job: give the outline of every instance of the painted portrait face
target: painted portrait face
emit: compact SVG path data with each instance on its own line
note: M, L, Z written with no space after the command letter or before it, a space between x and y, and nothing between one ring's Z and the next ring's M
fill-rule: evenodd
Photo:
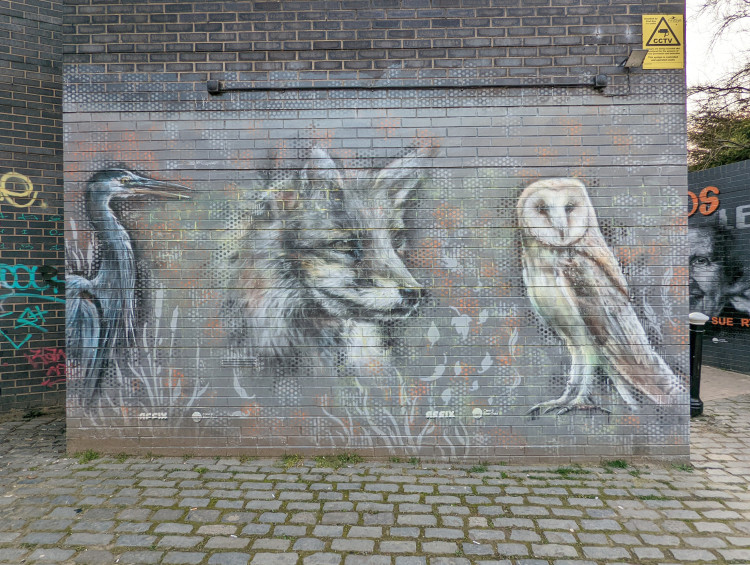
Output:
M724 291L727 282L722 257L718 257L716 253L716 243L714 230L707 228L689 229L690 261L689 293L690 312L701 312L710 317L718 316L726 302Z

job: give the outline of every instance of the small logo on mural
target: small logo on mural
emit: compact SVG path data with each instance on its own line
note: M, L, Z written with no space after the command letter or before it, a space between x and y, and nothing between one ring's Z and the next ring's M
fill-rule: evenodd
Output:
M143 421L148 420L168 420L168 412L142 412L138 414L138 419Z
M472 409L472 416L477 420L482 418L486 416L499 416L501 412L497 409L487 408L477 408Z

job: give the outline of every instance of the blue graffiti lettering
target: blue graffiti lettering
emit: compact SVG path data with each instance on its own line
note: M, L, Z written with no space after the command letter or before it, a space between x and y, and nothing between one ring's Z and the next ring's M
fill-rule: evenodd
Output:
M62 292L65 284L63 280L57 278L58 272L56 268L45 265L41 267L20 264L16 265L0 264L0 287L12 290L22 290L43 292L51 287L55 294ZM43 284L37 281L37 274L41 277Z
M49 285L41 286L36 282L36 278L37 266L0 264L0 287L13 290L33 290L42 291L48 288Z
M31 339L32 335L31 333L28 333L24 339L19 342L16 342L2 330L0 330L0 334L14 347L14 349L18 350L26 343Z
M33 336L34 331L48 332L48 330L41 325L46 323L45 315L48 312L37 306L27 307L13 320L12 330L25 329L25 335L18 341L13 337L0 328L0 335L8 341L14 349L18 350L30 340ZM0 296L0 318L8 318L13 316L16 312L10 311L4 313L4 302L9 299L22 297L33 298L46 301L60 303L66 303L63 298L32 293L11 292Z
M20 343L17 342L2 330L0 330L0 334L17 350L32 338L31 328L47 334L48 330L40 325L46 322L44 315L46 311L42 310L36 305L34 309L27 307L15 320L13 328L16 329L23 327L29 328L25 337ZM1 318L12 316L15 312L8 312L0 315Z
M44 316L47 312L39 308L39 306L34 306L34 310L31 308L25 308L23 312L20 314L16 320L16 328L24 326L40 330L45 333L49 331L40 325L46 322L46 320Z
M41 291L45 289L36 283L36 274L37 266L18 265L0 264L0 285L4 288L25 290L32 289Z

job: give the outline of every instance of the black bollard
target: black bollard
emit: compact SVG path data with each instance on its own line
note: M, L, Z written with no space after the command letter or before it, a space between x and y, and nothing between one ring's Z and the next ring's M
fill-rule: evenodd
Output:
M709 319L709 317L699 312L694 312L689 314L690 330L690 412L691 417L700 416L703 412L703 403L700 398L700 388L702 357L702 347L705 328L705 324Z

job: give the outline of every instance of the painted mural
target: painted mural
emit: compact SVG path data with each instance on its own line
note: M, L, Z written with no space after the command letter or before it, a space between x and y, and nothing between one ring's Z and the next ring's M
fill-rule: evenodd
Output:
M66 173L68 394L69 433L79 441L120 440L119 447L168 452L305 453L347 449L373 456L406 455L441 457L581 454L581 441L613 454L686 441L686 296L675 290L686 277L671 266L671 252L685 240L678 213L679 190L673 189L674 206L656 210L638 206L627 172L640 166L623 164L619 172L592 167L588 157L546 154L511 157L509 129L490 126L506 122L523 131L522 116L509 117L516 100L474 93L460 98L465 110L453 114L456 100L435 96L430 111L448 114L440 119L406 118L424 104L417 96L383 101L379 109L367 101L316 101L312 112L303 100L268 100L268 107L227 111L223 102L177 115L125 111L117 130L84 131L98 126L84 110L72 116ZM566 139L580 127L562 113L547 126ZM476 156L482 138L497 145L502 158ZM475 137L464 136L470 123ZM620 447L613 438L628 436Z
M148 196L183 197L180 193L166 192L166 189L186 189L181 185L158 181L127 170L114 168L98 172L87 183L85 201L87 216L100 243L100 260L96 275L89 278L79 274L71 274L67 277L66 302L66 344L80 382L76 384L86 401L90 401L96 392L105 369L115 353L135 343L134 321L136 316L135 284L136 270L133 250L128 232L120 223L111 207L112 200Z
M708 315L703 353L706 364L744 373L750 372L750 273L748 229L750 229L750 203L747 188L750 177L747 166L750 162L746 161L726 166L690 173L688 199L690 259L690 310Z
M730 229L720 223L695 226L689 230L690 256L690 303L691 311L700 312L715 320L720 317L724 308L732 308L737 312L750 317L750 281L745 274L745 268L735 247L735 239ZM747 323L741 325L748 327Z
M539 403L529 413L542 414L556 410L559 415L574 410L607 410L594 402L590 393L596 370L601 367L628 406L637 407L644 401L637 393L660 405L679 402L684 385L651 346L630 302L630 292L620 266L606 243L598 225L597 218L584 184L576 179L557 178L538 181L527 186L519 198L518 210L523 246L523 278L531 301L536 311L564 341L571 357L569 375L563 395L557 399Z

